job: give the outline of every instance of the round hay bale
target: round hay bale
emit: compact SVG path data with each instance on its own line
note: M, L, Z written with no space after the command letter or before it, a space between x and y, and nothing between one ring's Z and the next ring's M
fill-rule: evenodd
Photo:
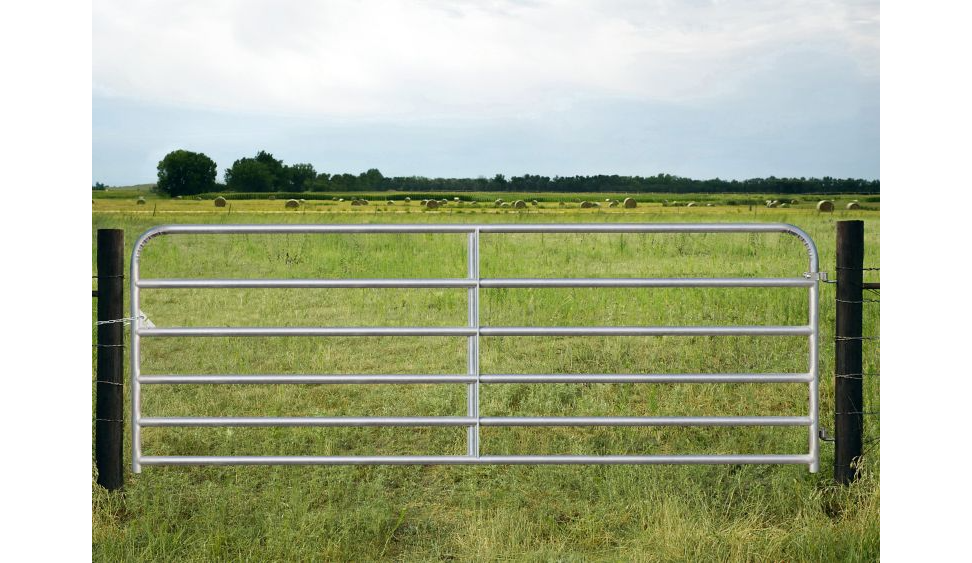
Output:
M338 198L336 197L332 197L332 201L338 201Z
M430 200L426 203L426 207L429 209L435 209L441 206L440 202L436 200Z
M775 201L769 201L766 203L766 207L769 208L773 208L777 207L778 203Z
M616 201L612 201L609 205L609 207L614 208L618 207L619 205L620 204Z
M566 203L562 201L558 203L559 207L565 207Z
M178 195L176 196L175 197L176 200L181 200L182 198L182 196L180 195Z
M298 201L302 204L306 203L307 200L302 198Z
M136 200L136 204L139 205L145 205L146 203L146 201L143 196L142 198L141 196Z
M214 199L214 203L215 207L226 207L227 203L227 201L224 197L220 196Z
M539 204L538 200L534 200L536 199L532 200L532 205L534 206L538 206Z
M500 205L500 207L507 208L511 207L512 204L509 202L502 202Z
M696 205L696 203L694 202L690 202L685 206L688 207L695 207Z
M852 201L846 204L846 209L849 210L859 210L860 206L858 202L856 201Z
M597 202L592 202L592 207L593 207L597 208L601 206L601 204Z
M388 200L386 203L386 205L395 205L394 201L392 200Z
M276 199L275 195L271 194L268 199L270 200L274 200Z
M712 207L715 205L711 203L707 203L706 206L707 207Z
M455 197L453 198L455 202L459 202L460 200L460 198L459 197Z
M344 202L344 198L340 198L339 197L338 202Z
M285 203L285 208L290 209L295 209L300 207L300 203L298 200L294 199L288 199Z
M627 197L623 202L623 207L628 209L637 207L637 203L633 198Z
M501 206L504 201L501 199L497 199L494 201L494 205L498 207Z
M202 199L202 197L200 196L196 196L194 199L198 201L201 201Z
M817 203L816 209L821 212L832 212L834 209L834 205L832 201L826 200L822 200Z
M478 206L478 202L476 201L472 201L468 204L471 206Z
M788 208L789 206L789 204L785 203L781 203L779 207L784 208Z
M406 202L411 202L411 198L409 197L405 197L404 200Z
M514 208L518 209L522 209L526 207L526 202L522 200L516 200L513 205Z

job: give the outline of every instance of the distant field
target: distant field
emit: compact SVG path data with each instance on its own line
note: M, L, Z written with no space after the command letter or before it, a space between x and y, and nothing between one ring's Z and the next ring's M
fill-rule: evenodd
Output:
M654 213L653 208L670 207L685 207L692 203L694 207L727 207L759 212L768 199L786 203L787 208L812 210L821 199L833 201L837 210L843 210L850 201L857 201L862 210L879 210L881 196L848 194L835 196L745 194L665 194L555 193L534 194L499 192L428 193L424 194L389 192L354 192L341 194L321 193L275 194L272 201L267 194L222 194L228 201L228 207L214 210L213 201L217 194L203 194L200 200L190 197L175 199L137 191L117 191L93 192L94 211L154 210L158 212L261 212L284 211L285 201L291 197L306 200L298 212L324 212L331 213L349 211L360 213L364 210L350 204L352 199L367 199L369 203L367 211L374 213L389 212L426 212L420 204L422 199L445 199L450 202L446 207L451 213L474 212L522 213L540 210L560 211L573 210L584 213L603 211L633 213ZM495 207L494 202L498 199L508 202L522 200L528 204L527 209L518 211ZM625 210L609 208L609 201L622 201L628 197L635 199L640 208ZM582 201L598 202L601 207L597 209L578 209ZM145 198L146 204L136 204L139 197ZM412 202L404 201L409 196ZM538 206L531 204L536 199Z
M845 489L832 486L833 445L822 444L822 473L811 475L804 466L194 467L149 467L127 479L125 495L109 495L93 484L93 557L98 560L618 560L875 560L879 558L879 417L867 420L868 451L862 482ZM125 228L127 250L143 230L165 223L790 222L809 232L819 246L822 268L833 273L835 221L865 219L868 265L879 265L879 202L857 211L845 211L840 203L865 197L841 196L835 213L818 213L810 196L787 209L724 204L744 196L653 195L636 209L560 207L557 198L520 210L452 204L435 211L401 203L351 207L348 202L309 201L298 210L284 210L282 200L233 200L223 209L208 201L94 197L92 242L97 228ZM797 239L784 235L547 235L483 235L481 273L484 277L781 276L804 272L807 255ZM152 241L142 256L145 277L465 277L465 241L454 235L248 236L171 236ZM483 289L481 311L483 325L796 324L807 321L806 291L786 289ZM466 324L465 290L249 290L145 290L142 309L157 326L402 326ZM806 368L807 339L786 337L538 338L483 338L482 373L795 372ZM460 373L465 371L465 340L460 338L360 338L146 339L143 350L144 373ZM483 386L481 415L805 415L806 385L521 384ZM159 386L143 389L143 414L150 416L225 416L465 415L465 386ZM804 453L807 446L806 428L489 428L482 433L483 453ZM455 454L464 451L464 429L144 429L144 454ZM821 286L821 421L827 429L833 427L833 285ZM865 372L879 372L877 343L865 344ZM869 410L879 411L879 385L875 379L864 387ZM865 333L878 334L879 308L865 308ZM663 199L701 202L701 207L663 206ZM516 194L464 194L509 200Z

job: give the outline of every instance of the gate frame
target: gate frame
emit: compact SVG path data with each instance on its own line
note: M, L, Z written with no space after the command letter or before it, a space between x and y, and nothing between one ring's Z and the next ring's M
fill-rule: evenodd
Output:
M132 471L140 474L142 465L243 465L470 464L806 464L812 474L819 470L819 256L812 238L800 228L786 223L648 223L584 224L390 224L161 225L144 232L133 246L131 262L131 305ZM780 233L798 236L808 252L809 268L801 277L775 278L552 278L482 279L479 273L479 239L481 233ZM149 240L164 234L467 234L468 277L455 279L396 278L384 279L141 279L139 270L141 250ZM807 325L764 326L482 327L479 321L479 289L485 287L803 287L809 290L809 312ZM468 325L464 327L179 327L165 328L143 327L138 293L145 288L468 288ZM467 336L467 374L454 375L140 375L140 340L144 337L289 336ZM607 336L808 336L809 347L808 371L804 373L749 374L481 374L479 367L479 337L484 336ZM706 417L483 417L479 415L479 386L485 383L554 383L558 382L645 383L807 383L809 387L809 415L805 416ZM428 384L467 383L467 417L145 417L141 416L141 384ZM467 455L341 456L143 456L141 452L141 427L210 427L239 426L263 427L458 426L467 426ZM809 450L807 454L615 455L479 455L479 430L483 426L809 426Z

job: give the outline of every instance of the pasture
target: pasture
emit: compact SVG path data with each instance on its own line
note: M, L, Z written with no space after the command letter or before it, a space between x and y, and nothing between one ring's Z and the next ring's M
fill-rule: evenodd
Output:
M879 417L866 420L867 457L860 482L843 489L832 484L833 445L822 443L820 474L810 474L805 466L541 466L149 467L127 478L124 494L108 494L92 482L93 556L96 560L640 560L877 560L879 551ZM225 209L205 201L94 197L92 239L97 228L125 228L127 250L148 227L170 223L786 222L804 228L819 246L822 269L833 277L835 221L863 218L867 240L866 265L879 265L879 203L849 196L836 198L837 212L817 213L812 195L789 208L725 204L730 194L693 207L666 205L660 200L692 201L683 194L643 202L636 209L560 207L555 194L543 194L545 201L522 210L451 204L436 210L423 209L418 202L358 206L321 199L287 210L282 200L231 200ZM806 268L806 254L798 239L786 235L496 234L481 241L482 277L771 277L800 275ZM465 277L465 240L461 235L270 235L168 236L151 241L142 255L143 277ZM143 312L158 326L459 326L467 323L464 289L143 289ZM807 296L803 289L595 289L482 289L480 315L484 325L650 325L799 324L807 321ZM481 341L481 373L798 372L806 368L805 337L490 337ZM452 337L145 339L142 371L147 374L264 373L465 373L465 339ZM808 405L805 384L512 384L482 386L482 416L556 416L803 415ZM465 414L465 385L162 385L143 387L144 416L405 416ZM465 452L464 428L144 428L144 455L224 455L459 454ZM481 451L490 454L804 453L806 428L696 428L483 428ZM821 285L820 415L823 427L833 430L833 285ZM879 372L878 343L865 342L865 372ZM879 411L878 379L865 382L867 410ZM865 307L865 334L878 334L879 308ZM843 202L859 199L865 209L846 211Z

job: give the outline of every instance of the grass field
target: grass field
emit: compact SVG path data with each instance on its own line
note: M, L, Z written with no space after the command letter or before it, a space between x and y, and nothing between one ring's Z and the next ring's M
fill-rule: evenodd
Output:
M93 555L96 560L640 560L877 560L879 549L879 417L867 419L868 451L861 481L848 489L832 486L833 445L823 443L820 474L810 474L805 466L149 467L127 478L124 494L109 495L92 483ZM834 274L834 222L845 218L866 220L867 265L879 265L879 212L875 209L818 214L809 202L791 209L740 206L674 207L644 205L632 210L562 208L551 202L519 211L462 207L430 211L411 205L353 207L322 201L284 212L282 201L233 201L231 208L215 209L211 201L194 201L99 199L93 203L93 228L125 228L127 250L142 231L162 223L790 222L806 230L819 246L822 269ZM685 276L791 276L806 271L806 253L797 238L785 235L482 235L482 277ZM231 236L168 236L149 242L142 259L144 277L465 277L465 240L455 235ZM465 289L221 290L144 290L142 310L158 326L454 326L466 324ZM806 322L807 296L801 289L482 289L480 314L483 325L619 325L796 324ZM481 373L793 372L805 369L807 344L804 337L520 338L482 338ZM143 373L464 373L465 338L357 338L144 339ZM482 386L482 416L677 415L805 415L807 385L775 384L522 384ZM143 387L143 416L357 416L465 415L465 386L162 385ZM143 429L143 454L168 454L459 454L465 451L465 429L276 428L162 429ZM483 428L481 449L484 454L565 453L805 453L806 428ZM833 285L821 286L821 421L833 427ZM868 411L880 410L877 379L864 385ZM865 372L878 372L878 345L865 343ZM865 334L878 334L877 304L865 308Z

